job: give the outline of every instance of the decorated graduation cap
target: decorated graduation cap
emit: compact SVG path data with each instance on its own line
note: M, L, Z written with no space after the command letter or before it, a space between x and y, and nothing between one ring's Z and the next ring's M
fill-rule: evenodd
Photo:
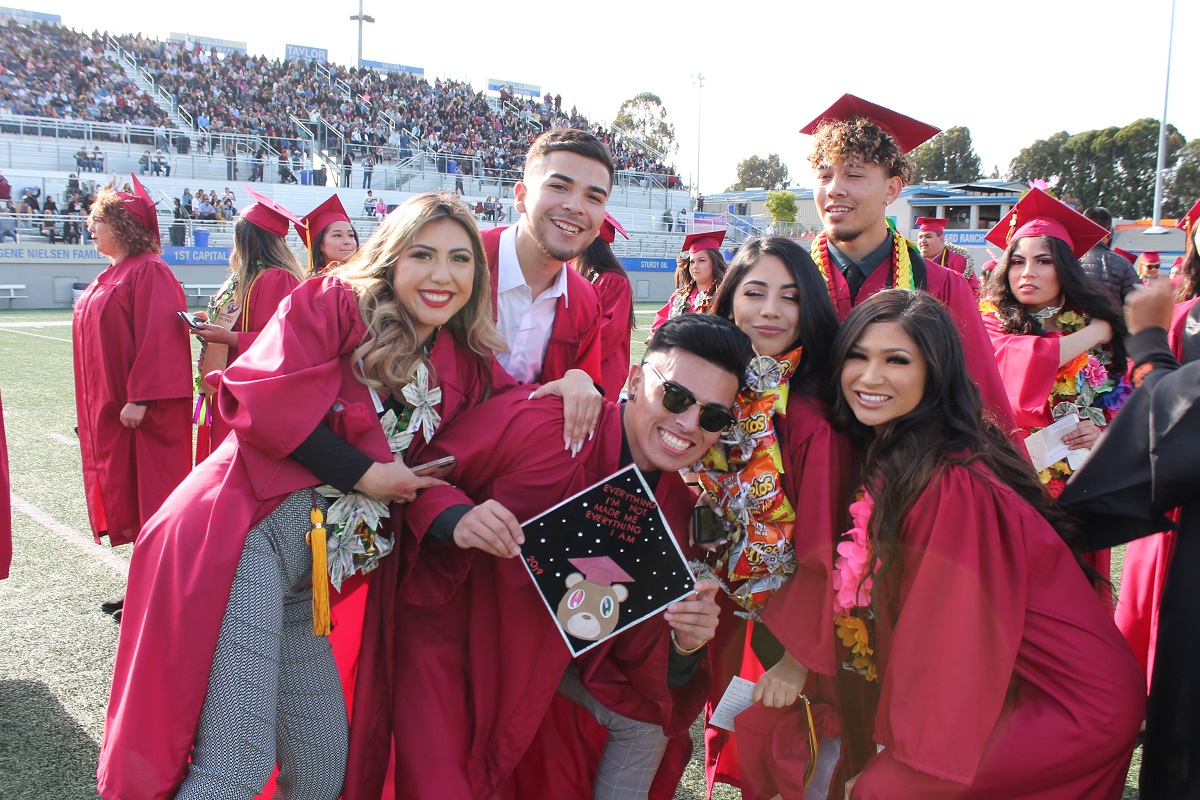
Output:
M160 239L156 205L144 186L139 180L136 175L131 173L134 193L116 192L124 207L128 211L141 223L152 231L156 242Z
M1197 229L1197 226L1200 221L1200 200L1198 200L1184 216L1178 220L1176 227L1185 230L1189 236L1193 235Z
M610 586L614 583L625 583L635 580L611 558L607 556L599 557L584 557L568 559L569 563L576 568L583 574L586 581L601 586Z
M950 219L927 217L916 218L915 224L920 231L943 234L946 227L949 223Z
M714 249L719 250L727 232L723 230L693 233L686 236L680 252L686 253Z
M845 94L800 130L801 133L813 135L822 122L854 119L858 117L865 117L891 135L903 152L907 153L941 132L939 128L919 121L897 112L862 99L850 94Z
M991 229L986 236L987 241L1005 249L1015 239L1036 236L1049 236L1064 241L1078 259L1110 232L1040 189L1034 188L1029 190L1000 222Z
M341 221L349 223L350 219L338 195L334 194L311 211L295 224L295 229L302 240L310 250L314 241L326 227L335 222Z
M245 187L255 202L244 208L239 214L242 218L269 233L282 237L287 235L289 224L299 224L300 220L295 214L281 205L249 188Z
M611 214L606 212L605 217L600 227L599 237L606 242L611 245L615 240L616 233L619 232L624 238L629 239L629 235L617 220Z

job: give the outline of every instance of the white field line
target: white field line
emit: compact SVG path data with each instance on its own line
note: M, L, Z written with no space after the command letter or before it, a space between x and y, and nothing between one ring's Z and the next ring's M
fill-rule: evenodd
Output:
M10 333L46 339L67 343L72 343L72 339L66 339L18 330L2 328L0 328L0 333Z
M14 509L23 513L48 530L97 559L123 577L128 576L128 562L116 555L109 549L96 544L91 535L78 532L55 520L39 508L16 494L12 494L12 503Z
M72 439L64 435L52 432L45 435L55 441L68 446L78 446L78 440Z
M34 328L47 327L68 327L73 324L73 320L61 320L57 321L51 320L45 320L41 321L28 321L6 322L0 322L0 329L7 328L25 328L30 327Z

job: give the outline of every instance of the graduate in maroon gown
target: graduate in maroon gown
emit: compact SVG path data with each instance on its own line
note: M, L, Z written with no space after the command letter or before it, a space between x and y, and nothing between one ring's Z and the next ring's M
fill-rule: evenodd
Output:
M707 315L688 315L663 326L649 342L645 363L630 368L628 402L606 403L595 435L573 459L557 442L564 411L558 399L528 402L522 390L498 397L444 429L427 454L448 453L459 458L451 484L421 497L408 509L406 525L424 538L420 563L403 589L426 603L397 618L396 798L646 797L656 773L655 796L672 797L690 751L688 732L710 689L704 645L716 629L715 583L700 583L698 598L677 604L573 659L519 558L522 536L516 520L528 519L633 462L645 473L677 538L683 538L694 499L677 472L703 455L731 420L729 411L751 351L748 339L729 322ZM555 696L559 691L577 700L581 689L597 719L619 714L644 748L629 754L639 768L621 764L622 739L593 723L571 724L586 715L580 707ZM432 718L412 711L432 694L441 713ZM636 785L617 791L610 783L615 769ZM672 756L658 763L673 742Z
M497 323L506 347L495 355L503 368L520 383L539 382L544 385L533 394L534 399L556 393L564 397L567 424L563 433L565 447L577 452L594 428L603 396L596 386L601 380L601 307L593 286L566 263L579 256L600 232L616 168L605 145L588 132L569 128L554 128L537 137L527 155L522 179L514 187L515 207L521 216L516 226L487 229L482 233L491 271Z
M12 558L11 515L11 485L6 437L4 428L2 400L0 403L0 579L8 577Z
M1017 429L978 312L976 295L962 277L925 259L912 243L890 228L886 219L887 207L895 202L916 168L906 154L939 132L936 128L851 95L845 95L801 130L816 140L810 160L817 182L814 198L825 229L812 243L812 257L826 278L840 318L844 319L854 305L885 288L920 288L934 295L948 307L961 337L972 376L983 395L986 409L1007 432Z
M738 434L724 437L706 456L699 480L730 529L730 540L714 551L716 572L731 592L714 645L714 681L709 713L735 675L754 681L756 705L738 717L736 735L710 725L706 730L709 785L718 780L740 787L745 798L770 798L780 793L803 792L803 768L799 769L800 783L793 785L796 764L809 761L807 735L796 736L792 723L805 715L797 702L802 691L813 704L826 704L816 712L821 719L836 720L830 683L838 668L834 643L832 570L835 539L845 528L857 470L847 437L831 425L827 398L831 347L839 323L824 281L806 250L787 238L751 239L739 249L714 301L714 313L732 320L750 336L757 354L734 408ZM836 726L821 731L830 772L837 760ZM784 741L797 748L782 771L775 762L777 744ZM734 610L755 615L751 624L733 614Z
M235 433L196 468L146 527L130 567L129 601L119 648L97 778L102 798L184 798L208 781L211 797L252 797L267 780L278 754L282 784L335 798L340 792L346 763L346 714L329 641L314 631L321 605L311 599L312 588L322 588L373 564L383 574L400 554L385 557L393 539L386 528L377 528L368 543L363 529L345 525L334 510L339 501L379 511L380 502L412 499L416 490L439 482L413 475L400 456L420 464L421 451L442 419L450 419L495 388L513 385L489 356L498 343L490 316L485 261L472 216L455 196L415 196L388 218L368 244L335 274L305 283L283 302L252 348L218 376L220 407ZM266 638L250 671L260 674L242 700L260 712L213 706L242 684L228 652L229 622L244 614ZM266 588L259 597L246 599L241 588L250 538L268 524L275 554L255 584ZM343 493L327 511L328 548L319 538L311 543L328 559L325 570L312 577L305 532L312 527L312 508L325 508L330 503L311 490L322 483L331 483ZM288 563L297 581L273 592L298 595L282 632L278 597L272 594L270 573ZM306 733L287 728L293 718L283 711L298 702L320 723ZM304 670L274 673L277 660L287 665L297 648L310 654Z
M1080 530L1047 497L1036 476L1005 435L981 415L980 396L970 377L948 312L925 293L899 290L877 294L854 310L842 326L834 345L834 371L841 381L833 415L865 453L863 497L852 511L856 523L844 536L834 568L839 580L837 628L847 654L842 668L879 692L866 767L850 781L849 800L972 799L1116 800L1122 796L1127 769L1144 711L1141 672L1088 579L1086 568L1064 539L1077 539Z
M307 275L319 275L349 260L359 247L359 236L337 194L333 194L301 219L295 226L297 233L305 244L309 257Z
M607 213L599 235L574 262L575 269L592 283L600 302L602 313L600 326L601 363L599 384L603 389L605 398L614 401L618 400L626 380L630 363L631 331L635 325L631 284L627 274L610 247L618 232L628 240L628 235L617 220Z
M943 218L922 217L915 220L918 231L916 242L918 249L926 259L963 277L978 297L981 288L979 279L974 270L972 256L965 249L949 245L945 241L945 228L951 220Z
M703 313L709 310L726 272L727 266L721 247L726 231L720 230L692 233L685 237L675 276L675 292L657 313L651 329L655 330L667 319L685 313Z
M1125 377L1124 322L1106 294L1095 289L1077 258L1107 234L1105 229L1039 189L1031 189L988 234L988 241L1005 248L988 282L980 306L1009 399L1023 438L1069 414L1080 421L1062 440L1073 450L1088 450L1119 409L1130 390ZM1072 470L1068 456L1054 463L1039 466L1039 478L1053 497L1059 496ZM1086 555L1090 564L1109 579L1109 552L1100 550Z
M253 343L277 309L281 301L293 291L306 274L285 242L289 226L300 222L293 213L271 200L247 188L255 202L242 209L234 225L234 245L230 261L230 276L210 300L208 312L209 322L191 331L203 342L197 378L198 397L196 417L199 428L197 439L197 464L217 448L231 430L221 416L219 407L211 401L214 387L205 381L204 376L231 363Z
M190 345L185 324L177 314L187 308L180 283L158 255L161 251L155 204L135 177L136 194L102 192L93 205L88 224L96 249L112 261L75 303L72 331L78 429L89 518L97 543L106 535L113 546L133 542L142 527L190 470L190 424L183 424L190 395Z

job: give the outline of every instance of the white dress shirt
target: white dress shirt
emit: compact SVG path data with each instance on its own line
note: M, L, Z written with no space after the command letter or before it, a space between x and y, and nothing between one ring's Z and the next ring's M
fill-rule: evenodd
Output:
M509 349L495 354L499 363L513 378L522 383L536 382L540 379L542 367L554 320L557 300L561 296L568 303L566 264L562 266L553 284L535 299L520 267L516 244L518 226L511 226L501 233L498 255L497 297L498 329Z

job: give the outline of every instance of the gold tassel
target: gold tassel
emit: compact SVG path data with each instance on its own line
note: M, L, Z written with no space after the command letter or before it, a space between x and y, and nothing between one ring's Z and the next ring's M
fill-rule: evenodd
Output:
M810 701L805 695L801 694L799 699L804 703L807 725L809 753L809 758L803 776L802 788L806 791L814 776L818 754L818 741L814 723Z
M313 592L312 605L314 634L320 636L328 636L331 630L327 560L326 530L324 526L324 514L316 504L314 498L314 504L309 516L313 526L306 536L306 541L312 549L312 588Z

